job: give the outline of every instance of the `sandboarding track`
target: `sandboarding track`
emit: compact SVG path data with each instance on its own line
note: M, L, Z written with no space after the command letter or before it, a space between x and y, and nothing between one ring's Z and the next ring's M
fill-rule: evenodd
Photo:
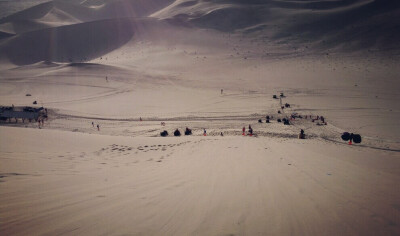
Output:
M162 118L160 117L146 117L145 120L153 122L172 121L222 121L226 120L249 121L254 121L254 119L261 116L257 114L253 114L251 115L242 115L234 116L230 115L218 116L191 116L169 117ZM81 115L77 115L62 113L53 109L52 111L54 111L53 115L58 118L63 119L87 119L91 120L114 121L138 121L138 117L132 118L128 118L130 117L124 118L103 117L93 116Z
M274 121L270 124L259 124L255 123L261 115L257 114L249 115L191 116L182 116L161 118L159 117L149 117L144 119L139 125L145 127L139 131L121 132L113 133L113 135L126 135L141 136L158 137L160 132L164 130L171 131L176 128L183 129L186 125L197 131L193 136L202 136L202 127L207 128L207 136L219 136L221 132L226 136L242 136L241 124L248 123L256 126L254 137L263 137L289 139L298 139L298 130L302 129L306 130L307 139L320 139L328 142L332 142L338 145L349 145L339 137L345 131L331 124L325 125L318 125L309 121L304 119L291 121L291 126L285 126ZM70 114L57 110L52 110L50 112L52 119L84 120L93 121L130 123L139 121L138 118L128 117L105 117L85 115L78 115ZM398 142L390 140L378 140L375 138L363 136L363 143L354 145L355 147L368 148L385 151L396 152L400 152L400 149L397 148ZM166 127L153 127L160 122L174 123Z

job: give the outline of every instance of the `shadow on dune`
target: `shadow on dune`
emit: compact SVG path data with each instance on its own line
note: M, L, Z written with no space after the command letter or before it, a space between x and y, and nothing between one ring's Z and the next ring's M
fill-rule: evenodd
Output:
M319 47L326 48L340 47L346 51L352 51L365 48L376 47L389 49L397 44L400 39L400 35L399 13L400 2L384 0L372 1L359 6L339 11L329 11L319 15L308 14L303 16L303 20L299 20L292 25L284 29L285 32L289 32L305 41L310 40L323 40ZM274 38L279 38L279 34Z
M320 49L340 48L345 51L351 51L373 47L389 50L396 47L400 38L400 26L399 22L400 16L400 1L384 0L353 0L313 1L306 0L302 1L290 1L278 0L274 1L260 0L217 0L212 2L217 5L212 9L201 14L193 15L180 13L179 19L185 21L202 28L211 28L225 32L241 32L245 34L255 34L268 37L271 41L296 44L315 42L321 42L316 47Z
M366 0L331 0L327 1L321 0L306 0L298 1L276 0L215 0L215 2L223 4L229 4L252 5L256 5L260 6L261 5L271 7L275 7L291 9L306 9L323 10L327 10L335 8L348 6L355 3L361 2Z
M51 1L43 3L37 5L21 11L0 19L0 24L6 23L8 22L24 20L38 19L44 16L54 7L54 3Z
M101 64L95 63L71 63L66 65L67 67L74 68L81 70L98 70L100 71L105 70L112 71L110 70L117 71L122 71L124 70L120 68L115 66Z
M253 7L247 7L243 8L235 7L227 7L225 8L217 9L201 16L190 20L191 23L199 27L210 28L225 32L229 32L247 27L258 24L264 20L263 12L261 12L259 8ZM188 19L192 17L188 15Z
M18 35L10 38L0 46L0 52L8 58L13 63L17 65L24 65L31 64L42 61L61 62L84 62L99 57L120 47L129 41L133 37L137 22L130 18L121 18L91 22L53 28L39 30Z
M31 21L40 19L51 13L51 11L56 10L76 19L80 20L83 22L100 20L105 19L131 17L148 17L150 14L167 6L173 2L173 0L118 0L108 1L106 0L90 1L55 0L39 4L32 7L0 19L0 24L24 20L25 21Z
M6 38L14 36L15 35L7 32L0 31L0 40Z

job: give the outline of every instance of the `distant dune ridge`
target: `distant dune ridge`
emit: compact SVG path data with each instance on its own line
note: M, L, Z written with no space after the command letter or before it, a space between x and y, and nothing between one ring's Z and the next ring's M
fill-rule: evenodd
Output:
M40 61L73 62L86 61L102 55L122 46L133 36L133 29L132 22L128 19L119 18L121 19L114 19L90 22L53 28L48 28L17 35L10 41L4 51L10 61L18 65L35 63Z
M57 0L43 3L4 17L0 21L0 51L2 56L13 63L19 65L35 63L39 61L72 62L82 62L98 57L122 46L130 40L135 33L135 23L138 18L148 17L165 21L177 25L196 28L211 29L252 37L271 43L291 42L294 46L305 46L318 49L327 49L346 52L368 49L389 50L398 50L396 46L400 39L400 1L382 0L338 0L334 1L230 0L203 1L195 0L99 0L73 1Z

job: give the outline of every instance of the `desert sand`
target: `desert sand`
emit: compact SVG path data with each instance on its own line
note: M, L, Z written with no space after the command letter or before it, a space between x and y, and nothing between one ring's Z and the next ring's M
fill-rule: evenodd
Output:
M48 117L39 129L37 122L0 121L0 235L400 235L400 90L399 3L381 0L329 1L198 1L176 0L58 1L24 1L0 3L0 106L44 106L48 111ZM362 137L362 143L350 145L341 139L342 132L359 133ZM178 128L182 133L187 126L194 132L191 136L173 137L173 131ZM254 136L242 135L242 127L253 127ZM276 120L297 115L286 126ZM306 139L297 139L301 128L306 132ZM326 124L311 117L324 116ZM169 131L169 137L159 137L163 130ZM281 102L290 104L289 108L281 109ZM266 115L273 116L270 123L265 123ZM284 93L281 101L272 97Z

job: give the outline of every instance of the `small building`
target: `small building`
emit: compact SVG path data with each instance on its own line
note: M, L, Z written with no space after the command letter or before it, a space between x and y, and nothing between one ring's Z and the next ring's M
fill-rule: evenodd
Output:
M6 120L14 118L15 119L29 120L29 121L33 120L38 121L39 117L43 117L47 116L44 111L43 107L38 108L28 107L0 107L0 120L6 121Z

